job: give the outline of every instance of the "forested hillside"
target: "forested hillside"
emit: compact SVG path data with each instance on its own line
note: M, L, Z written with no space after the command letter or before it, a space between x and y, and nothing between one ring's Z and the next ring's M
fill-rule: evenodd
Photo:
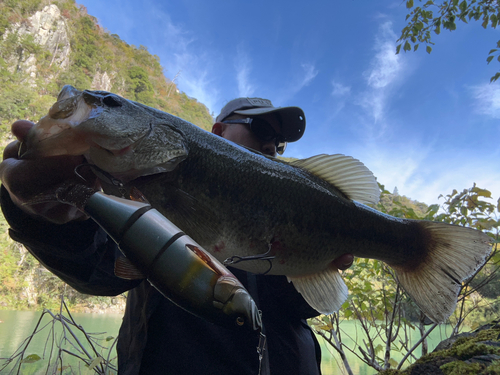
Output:
M79 89L93 89L110 91L120 95L181 117L205 129L209 129L213 121L212 117L205 106L178 90L175 84L166 78L158 57L150 54L146 47L129 45L116 34L111 34L98 25L97 20L88 14L84 6L78 5L72 0L51 1L45 0L8 0L0 2L0 120L2 131L6 131L13 120L23 118L30 119L35 121L45 114L55 100L62 86L69 83Z
M189 121L207 130L211 128L213 118L205 106L177 89L176 85L165 77L159 58L150 54L146 47L129 45L117 35L109 33L100 26L95 18L88 14L85 8L71 0L52 1L44 0L0 0L0 144L2 148L10 138L10 126L13 121L19 119L37 120L46 114L64 85L70 84L79 89L106 90L173 114ZM38 309L58 306L59 295L64 292L68 303L76 310L94 311L100 308L121 308L123 298L88 297L77 293L43 268L23 247L10 241L7 234L7 225L2 217L0 221L1 230L0 249L0 308Z

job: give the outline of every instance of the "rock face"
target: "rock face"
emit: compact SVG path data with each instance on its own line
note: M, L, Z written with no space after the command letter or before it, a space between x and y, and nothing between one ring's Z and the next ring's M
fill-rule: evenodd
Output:
M24 22L15 24L4 34L4 39L11 34L17 35L19 39L25 38L31 36L34 42L49 52L51 56L50 66L56 65L60 71L66 70L70 64L70 59L71 49L69 36L70 32L67 24L59 9L56 5L52 4L44 7L42 11L38 11ZM35 87L35 80L38 76L37 61L35 54L29 52L20 46L15 53L8 60L9 70L13 73L14 71L21 72L29 76L28 83ZM114 74L105 72L96 72L93 79L90 89L97 90L111 91ZM51 80L54 76L49 76L45 79Z
M111 91L112 85L112 79L108 76L107 72L101 73L100 72L96 72L93 79L91 87L91 90L96 90Z
M34 42L50 52L52 56L50 65L55 64L62 70L66 69L70 63L69 56L71 51L68 28L66 23L59 9L56 5L52 4L44 7L42 11L38 11L25 22L13 25L9 32L5 34L4 39L9 33L16 34L21 38L31 35ZM35 55L19 47L16 56L12 56L11 60L18 60L13 64L9 64L11 70L23 71L29 75L33 82L37 75L37 61Z
M381 375L395 375L397 374L406 375L489 375L500 374L500 321L495 321L472 332L461 334L440 343L433 352L422 357L404 371L389 370L378 373Z

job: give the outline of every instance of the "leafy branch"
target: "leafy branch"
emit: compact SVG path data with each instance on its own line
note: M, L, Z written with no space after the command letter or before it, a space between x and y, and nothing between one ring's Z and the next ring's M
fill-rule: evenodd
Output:
M422 355L427 354L427 337L438 325L433 323L429 328L430 321L402 291L390 269L378 260L356 259L353 267L345 271L343 276L351 294L339 313L312 319L311 326L321 337L339 353L348 373L352 373L345 353L351 352L361 361L378 371L393 369L400 369L409 362L418 359L417 349L421 348ZM453 325L451 335L456 335L466 326L472 328L498 317L500 313L500 303L497 303L500 280L498 272L500 268L500 256L498 244L500 240L500 199L493 203L490 191L478 187L474 184L471 188L461 191L453 190L451 194L439 197L445 199L441 205L431 205L425 210L415 202L396 193L390 194L381 184L382 197L376 208L380 211L396 217L420 220L430 220L469 227L486 232L495 246L485 265L463 284L458 299L458 306L450 321ZM349 319L356 320L356 335L352 337L345 332L341 323ZM411 334L418 329L419 338L415 344ZM402 354L402 359L398 361L394 360L395 355Z
M439 36L442 28L451 31L456 30L458 20L467 24L470 20L478 21L482 21L482 27L486 29L488 25L495 29L500 21L500 5L498 0L454 0L439 2L432 0L428 0L421 6L415 6L414 0L406 0L406 8L412 10L406 17L408 23L403 29L396 48L396 54L400 54L401 48L406 52L411 50L416 51L421 43L426 44L426 52L431 54L434 43L431 38L432 32ZM500 62L500 39L495 48L491 49L486 60L488 64L495 58ZM493 82L500 78L500 72L491 77L490 82Z

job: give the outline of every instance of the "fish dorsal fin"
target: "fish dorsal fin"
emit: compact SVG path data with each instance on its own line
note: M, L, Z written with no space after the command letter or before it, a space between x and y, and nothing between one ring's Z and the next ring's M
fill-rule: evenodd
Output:
M338 189L350 199L355 200L364 204L376 204L379 200L380 194L380 190L375 177L371 171L362 163L358 160L352 157L339 154L330 155L322 154L305 159L292 161L291 165L304 169L326 181Z

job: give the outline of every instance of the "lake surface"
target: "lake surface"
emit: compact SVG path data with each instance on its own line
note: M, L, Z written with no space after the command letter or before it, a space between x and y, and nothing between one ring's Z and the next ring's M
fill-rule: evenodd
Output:
M40 322L41 312L21 311L10 311L0 310L0 358L7 358L14 354L21 345L26 344L26 339L32 335L38 322L37 332L29 344L25 356L35 354L44 359L33 363L26 363L22 365L22 374L45 374L51 351L51 342L58 342L64 348L85 358L96 358L98 354L106 358L116 358L116 349L110 350L118 333L122 318L122 314L94 314L72 313L71 315L77 324L83 327L87 333L96 339L91 346L83 333L76 327L68 323L69 329L63 330L61 323L53 320L51 316L46 313ZM65 355L63 364L70 366L76 373L87 374L95 374L85 366L82 361L69 355ZM0 370L4 364L4 360L0 360ZM2 371L2 374L12 367L12 365ZM62 373L71 373L69 368Z
M19 311L8 311L0 310L0 358L10 357L32 333L42 314L41 312ZM72 313L75 322L85 328L85 332L95 334L99 344L106 348L111 347L118 332L122 318L122 314L92 314ZM66 343L66 347L73 352L76 352L74 339L69 331L65 331L67 340L63 336L60 322L55 323L54 337L50 331L52 327L52 317L45 315L40 326L46 326L43 330L35 335L28 347L25 355L36 354L41 357L48 358L50 351L46 342L51 342L53 337ZM346 374L345 370L340 357L331 346L321 338L319 338L322 349L322 367L323 375ZM377 372L363 363L352 353L347 353L347 357L351 366L352 371L357 375L371 375ZM432 351L439 342L445 339L451 330L449 327L437 327L431 334L428 341L429 351ZM40 360L35 363L23 364L23 374L42 374L46 372L47 361ZM359 325L354 321L346 321L340 325L345 334L355 338L359 331ZM70 367L80 369L82 375L94 373L84 366L82 361L74 359L67 355L65 360ZM79 342L83 344L87 341L85 337L76 327L71 327ZM100 348L96 346L96 350L107 358L109 350ZM412 339L413 343L417 342L419 336L417 332L412 332ZM92 356L92 349L90 345L86 345L87 352ZM114 346L110 358L116 357ZM420 355L420 349L416 349L416 356ZM403 356L394 356L397 361ZM4 362L0 360L0 369ZM85 357L85 353L81 352L81 356ZM73 339L73 345L69 344Z
M322 369L323 375L334 375L347 374L340 356L330 344L320 337L318 337L322 351ZM340 323L340 328L344 344L352 348L356 348L361 345L365 336L358 321L345 321ZM372 375L377 373L377 371L363 362L353 353L345 350L346 357L353 373L357 375ZM452 326L443 325L435 328L429 335L427 340L428 348L429 353L442 341L448 338L452 331ZM417 331L410 331L408 334L410 341L408 347L410 348L420 340L420 333ZM403 355L396 352L391 352L391 358L398 362L403 359ZM416 358L421 357L421 347L420 346L413 352ZM358 345L348 338L357 338ZM377 340L374 345L383 344L381 340ZM401 347L399 342L394 346ZM409 365L406 361L403 368ZM379 356L383 356L383 352L379 352ZM358 349L357 355L362 356Z

